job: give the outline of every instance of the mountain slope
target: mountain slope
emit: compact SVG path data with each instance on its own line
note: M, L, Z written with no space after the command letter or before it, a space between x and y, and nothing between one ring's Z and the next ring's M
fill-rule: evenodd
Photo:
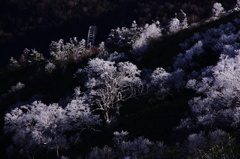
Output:
M0 90L1 120L1 137L3 153L3 158L67 158L76 158L80 156L84 158L202 158L210 157L219 158L225 156L236 159L239 155L238 148L239 134L238 130L240 121L239 99L240 89L239 82L240 70L239 66L240 56L240 24L239 12L235 11L221 18L194 26L184 27L184 21L172 18L173 25L176 29L171 32L169 28L164 28L156 21L143 27L137 25L134 21L131 27L113 29L105 43L101 43L98 47L87 48L85 40L79 40L72 38L67 42L61 39L50 44L48 59L34 49L25 51L19 59L12 58L7 70L3 68L0 73Z

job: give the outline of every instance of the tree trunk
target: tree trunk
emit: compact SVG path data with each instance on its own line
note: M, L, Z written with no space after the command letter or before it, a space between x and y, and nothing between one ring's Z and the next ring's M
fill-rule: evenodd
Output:
M107 123L110 124L111 121L110 121L108 112L106 110L104 117Z
M56 149L57 153L57 158L59 158L59 150L57 145L57 151Z

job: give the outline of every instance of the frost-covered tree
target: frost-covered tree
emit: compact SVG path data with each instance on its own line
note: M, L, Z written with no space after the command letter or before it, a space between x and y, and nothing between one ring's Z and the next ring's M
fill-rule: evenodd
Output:
M135 54L142 53L147 50L150 40L159 38L162 34L161 33L160 24L157 20L157 22L155 22L150 25L146 24L142 32L133 44L132 47L133 47L133 51Z
M206 146L206 142L207 142L205 137L204 137L202 132L201 132L197 134L193 134L189 135L188 140L188 147L189 153L193 155L197 153L200 149L204 148L205 144Z
M240 49L240 46L238 42L240 33L237 28L238 24L236 22L233 22L229 23L223 24L216 28L212 28L202 33L197 33L191 38L180 44L181 49L182 48L183 52L178 54L173 63L175 69L182 69L186 72L192 71L193 76L198 76L201 74L201 70L204 69L210 65L214 65L217 63L219 55L224 54L230 56L234 56L238 54L238 50Z
M101 42L98 47L99 52L101 53L102 52L106 52L105 43L103 42Z
M59 105L53 104L48 106L40 102L35 102L30 105L24 106L13 109L10 113L5 114L5 124L4 129L6 133L12 134L13 143L17 146L19 150L23 150L32 157L36 151L46 148L56 150L57 154L60 149L66 149L68 145L66 137L64 133L65 126L64 121L66 117L65 110L58 106Z
M152 73L151 78L151 79L150 83L153 88L157 90L156 95L158 98L163 99L165 96L170 95L171 95L169 91L170 91L170 89L166 84L166 83L168 79L170 75L171 77L170 73L166 72L163 68L158 68Z
M178 20L177 16L176 14L174 19L173 17L169 23L169 32L171 33L175 33L179 31L180 29L181 31L181 23L179 19Z
M212 17L209 19L214 20L219 19L221 17L227 12L225 10L222 6L222 4L217 2L218 3L214 3L212 10Z
M15 58L11 57L10 60L8 67L10 70L14 70L20 67L19 63L18 62Z
M196 59L196 57L200 57L204 52L203 45L202 41L198 41L194 46L187 50L186 51L184 54L180 53L176 58L174 64L175 69L179 68L186 69L191 68L195 68L199 66L199 65L196 61L195 63L194 57L194 55Z
M24 84L20 82L17 83L17 84L11 87L8 91L8 93L14 93L23 89L24 87L25 89L25 84Z
M58 157L59 157L59 151L63 149L67 149L69 144L78 142L81 138L81 132L88 130L96 130L94 129L96 125L100 125L100 121L97 115L92 114L88 105L83 102L85 101L81 98L76 98L69 103L64 109L57 104L46 105L41 102L36 101L29 105L18 107L14 109L9 113L5 114L5 124L4 128L4 132L12 135L13 144L21 151L22 150L30 156L28 157L34 157L34 153L39 150L55 150Z
M169 33L175 33L183 29L189 28L187 27L189 26L188 23L187 16L185 12L182 10L180 10L182 15L183 15L183 20L181 21L177 18L177 14L175 12L175 18L172 18L169 23L168 28Z
M133 51L134 54L139 53L143 53L147 48L151 39L155 39L161 36L162 35L161 32L160 24L158 21L154 22L151 24L146 24L145 27L138 27L136 21L133 21L131 28L121 27L123 28L112 29L110 35L109 33L109 37L106 42L107 46L112 47L121 47L125 45L132 45Z
M122 131L120 132L114 132L114 136L113 141L114 146L112 147L105 146L103 149L97 148L93 148L93 150L87 155L87 159L103 159L107 158L126 159L130 158L134 159L151 158L161 158L161 153L168 148L162 144L164 143L160 142L152 142L147 139L143 138L145 137L140 137L132 141L127 140L127 138L128 132Z
M150 96L151 96L152 100L162 100L166 97L168 96L172 96L173 98L173 93L178 91L184 88L186 82L185 82L184 78L185 74L183 70L179 69L171 73L165 71L165 69L161 68L156 68L151 75L149 84L148 84ZM153 95L154 93L154 97Z
M133 44L133 43L138 37L142 32L143 31L143 27L139 27L136 22L135 19L132 24L131 28L121 27L123 28L112 29L109 35L107 40L106 41L106 45L109 47L121 47L125 45L129 45Z
M236 4L233 10L234 11L238 11L236 12L240 11L240 0L237 0Z
M184 18L181 24L181 28L184 29L188 28L188 22L186 13L182 10L181 11L182 15L183 13Z
M240 90L239 80L240 76L240 69L239 65L240 59L240 53L234 57L230 57L226 55L221 55L220 61L218 63L215 67L210 68L209 73L203 73L207 75L205 75L200 82L194 79L189 81L187 86L196 90L196 92L204 95L204 97L196 97L192 100L189 103L198 123L199 124L211 127L215 127L226 128L230 127L233 128L237 128L240 124L240 120L239 116L240 112L239 106L240 98L239 100Z
M189 101L189 103L192 112L188 118L182 121L181 125L177 129L187 135L189 135L186 142L189 146L189 153L196 154L201 149L209 149L213 146L220 145L219 138L210 139L214 137L213 133L217 133L217 129L221 129L226 131L238 129L239 123L239 90L240 86L238 86L239 70L239 52L240 46L238 41L239 33L237 27L238 27L237 20L230 23L223 24L216 28L212 28L203 33L198 33L180 45L184 52L184 53L178 55L174 63L174 68L177 69L181 68L186 72L191 72L185 77L192 80L187 81L187 88L191 88L195 90L198 96ZM223 140L221 141L227 141L221 135L221 131L219 131L219 135ZM213 60L209 57L216 58Z
M73 39L71 37L70 41L65 44L63 39L61 39L57 42L53 41L52 42L50 45L50 53L54 60L59 62L64 65L67 61L71 60L76 61L80 60L82 53L83 55L86 51L86 41L83 39L80 41L79 42L75 36Z
M208 132L204 132L202 131L198 133L194 133L189 135L187 141L186 141L189 153L193 156L197 156L198 155L200 151L207 150L208 150L215 146L221 146L227 143L228 144L230 144L232 141L228 139L229 137L229 135L225 132L222 130L219 129Z
M56 68L56 67L53 63L49 62L45 67L45 70L46 72L51 74L53 70L57 69Z
M115 53L110 53L108 56L107 61L113 61L117 62L122 61L126 61L127 59L126 53L122 53L114 52Z
M42 61L44 61L44 57L42 53L40 53L35 49L30 49L30 50L26 48L25 48L23 52L22 59L26 60L28 65L31 65L36 64Z
M92 102L91 104L97 107L93 109L100 111L104 114L104 118L106 122L110 123L111 119L110 115L118 113L119 108L121 102L131 98L135 97L141 93L142 89L142 82L140 78L139 79L140 71L137 67L133 64L129 62L121 62L117 64L115 62L105 61L101 59L96 58L89 61L87 66L83 69L79 69L77 73L85 73L88 78L86 84L85 82L85 87L89 90L85 93L87 93L89 97L88 101Z
M74 140L74 142L77 142L77 140L81 134L79 134L85 130L92 130L97 131L94 126L101 125L101 120L99 119L99 115L94 115L90 109L90 106L86 103L87 97L85 96L81 96L82 92L81 92L79 87L76 87L75 90L75 99L74 99L67 105L65 109L66 113L66 120L69 125L66 125L67 129L71 131L76 131L76 130L80 131L75 135L77 136Z

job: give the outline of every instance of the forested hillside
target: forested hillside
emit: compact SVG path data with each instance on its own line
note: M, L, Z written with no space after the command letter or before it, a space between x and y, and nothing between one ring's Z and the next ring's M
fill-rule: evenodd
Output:
M239 146L240 136L239 130L240 122L240 87L239 83L240 75L240 0L227 9L220 3L213 3L208 15L199 22L193 24L186 10L179 10L178 14L171 16L166 24L155 19L148 23L131 20L127 27L114 27L108 31L108 36L96 46L87 47L86 40L75 37L53 41L49 43L48 51L42 53L33 48L26 48L19 56L10 58L8 65L0 70L0 144L0 158L19 159L39 159L43 158L60 159L73 159L77 158L92 159L187 159L211 159L240 158ZM112 12L120 6L130 3L130 1L101 1L99 15L87 10L99 1L82 1L80 2L89 6L85 10L86 16L98 16ZM49 1L43 1L47 6L56 5L61 8L63 4L68 2L70 6L80 1L64 1L53 3ZM155 7L162 3L156 1L152 2L138 1L137 5L151 3ZM10 1L3 4L14 3L19 5L21 1ZM182 1L167 1L171 4L178 4ZM27 5L36 4L32 1L28 1ZM65 14L64 8L60 14ZM200 1L208 3L212 1Z
M11 56L18 57L26 47L29 48L35 48L41 52L47 52L49 43L62 38L66 40L71 37L86 38L89 25L97 25L99 31L97 37L99 42L106 39L110 29L118 27L127 26L129 27L132 21L136 20L139 25L143 25L146 23L151 23L152 20L159 20L162 25L167 25L170 19L174 17L176 13L180 13L181 8L187 15L190 23L199 22L210 17L212 7L216 0L60 0L0 0L0 67L7 64L8 60ZM220 0L219 1L227 11L236 3L236 0L227 0L229 1Z

